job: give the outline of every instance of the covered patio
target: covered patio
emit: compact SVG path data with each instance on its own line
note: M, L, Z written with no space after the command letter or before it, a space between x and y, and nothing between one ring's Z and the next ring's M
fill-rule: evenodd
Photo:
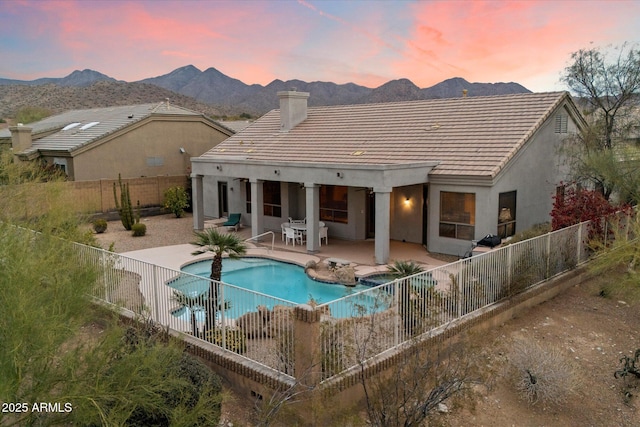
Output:
M329 223L329 233L333 229L352 236L353 240L362 241L365 236L366 218L375 218L372 225L374 240L367 250L370 254L368 261L377 264L386 264L395 257L390 253L392 205L392 193L397 189L410 186L421 186L428 181L428 175L437 162L424 162L400 164L314 164L307 162L271 162L267 165L263 162L222 157L214 162L209 158L192 158L192 178L194 229L202 230L205 225L204 177L216 177L223 171L226 182L233 193L229 193L229 210L236 206L239 211L244 211L243 204L252 206L250 217L250 226L254 237L270 230L279 231L280 224L298 208L306 220L306 253L315 254L321 250L319 234L321 221L326 220L320 211L326 208L321 202L321 187L341 188L352 196L344 214L347 218L344 224ZM278 193L282 192L286 201L276 205L277 212L271 212L272 204L265 200L265 183L276 184ZM354 201L355 192L368 190L373 197L374 205L366 206L365 195ZM408 231L416 235L422 234L422 224L418 229ZM414 215L421 218L422 213L417 210ZM423 199L420 191L417 198Z

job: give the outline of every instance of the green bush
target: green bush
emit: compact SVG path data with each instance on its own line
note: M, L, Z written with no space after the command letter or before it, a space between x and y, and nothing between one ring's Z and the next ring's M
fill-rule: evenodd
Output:
M225 339L226 349L241 354L245 353L247 348L245 336L242 330L238 329L225 328ZM207 331L206 336L208 341L218 346L222 346L222 332L219 328L212 331Z
M389 272L400 277L405 277L413 275L420 273L424 271L423 267L413 261L406 261L396 260L393 265L390 265L387 267Z
M144 236L146 233L146 225L142 223L136 223L131 226L132 234L132 236L137 237Z
M175 215L176 219L182 217L186 208L189 207L188 199L188 195L186 191L183 187L179 186L175 186L167 189L164 193L164 208L168 210Z
M93 221L93 228L96 233L101 234L99 233L104 233L107 229L108 224L106 220L104 219L97 219Z

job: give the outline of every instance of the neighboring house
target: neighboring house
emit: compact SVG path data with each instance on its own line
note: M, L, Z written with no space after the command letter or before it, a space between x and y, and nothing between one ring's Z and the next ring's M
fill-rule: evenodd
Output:
M423 244L432 252L461 255L470 249L471 242L488 234L501 234L503 238L549 220L553 196L567 171L556 150L566 136L584 126L584 121L568 93L564 92L428 100L360 105L307 107L308 92L279 91L280 109L271 111L219 145L192 161L192 177L195 229L202 229L205 216L216 217L239 212L255 236L266 230L278 230L288 217L308 218L307 250L312 253L321 250L318 239L318 221L325 221L332 237L355 240L375 238L375 261L380 264L389 262L389 239Z
M232 135L234 131L199 113L173 105L167 101L161 103L68 111L25 126L20 125L0 130L0 146L11 147L15 156L22 160L40 159L64 169L70 180L81 181L117 178L119 173L124 178L167 175L190 175L190 156L199 156Z

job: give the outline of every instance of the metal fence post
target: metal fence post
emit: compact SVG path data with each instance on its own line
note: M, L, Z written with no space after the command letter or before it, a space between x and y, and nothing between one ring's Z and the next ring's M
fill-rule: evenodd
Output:
M102 260L103 280L104 284L105 300L110 303L108 283L108 271L107 273L108 268L106 251L102 251Z
M509 293L508 293L510 296L511 284L512 286L513 266L513 261L512 257L513 247L515 245L508 245L507 254L507 289Z
M220 295L218 300L219 308L221 309L214 310L220 313L221 321L221 344L222 348L227 349L226 342L226 336L225 315L225 311L226 305L224 295L224 291L225 287L222 283L218 282L214 285L220 289Z
M154 314L151 318L159 322L160 318L160 312L157 287L158 282L157 277L157 269L161 267L154 265L153 266L152 283L151 283L154 300Z
M396 324L394 328L394 346L399 345L400 333L400 323L401 325L400 319L399 296L398 279L394 279L393 284L394 307L396 311L397 315L395 316Z
M457 290L457 318L461 318L462 306L462 299L463 301L462 292L462 283L465 279L465 265L464 267L465 262L461 263L461 268L457 285L458 289Z

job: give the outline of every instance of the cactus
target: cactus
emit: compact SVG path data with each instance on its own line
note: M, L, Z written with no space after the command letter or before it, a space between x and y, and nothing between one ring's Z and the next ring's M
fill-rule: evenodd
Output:
M120 173L118 177L118 182L120 190L120 203L118 200L116 188L116 183L114 183L113 188L115 203L117 209L122 223L125 229L130 231L133 224L139 222L139 209L136 216L134 217L133 207L131 202L128 183L124 183L123 184ZM139 207L139 200L138 202L138 209Z

